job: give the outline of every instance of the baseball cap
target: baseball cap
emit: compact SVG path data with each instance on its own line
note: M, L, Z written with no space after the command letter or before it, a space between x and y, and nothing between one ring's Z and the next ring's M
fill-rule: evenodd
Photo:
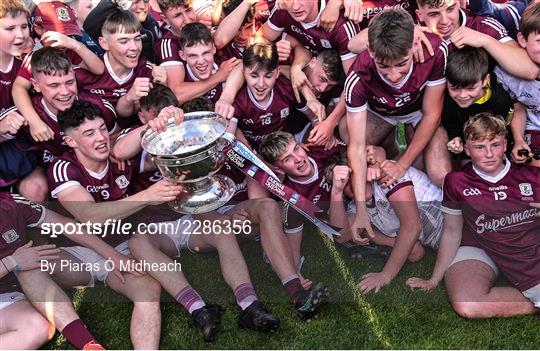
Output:
M37 5L34 14L34 23L42 26L45 31L55 31L67 35L82 35L81 31L77 23L75 12L69 5L58 1L53 1L51 2L43 2Z

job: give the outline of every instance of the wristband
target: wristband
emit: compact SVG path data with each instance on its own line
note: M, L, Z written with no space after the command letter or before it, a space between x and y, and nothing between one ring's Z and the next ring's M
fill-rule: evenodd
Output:
M11 272L15 273L21 270L16 260L11 256L4 257L9 260L13 266Z

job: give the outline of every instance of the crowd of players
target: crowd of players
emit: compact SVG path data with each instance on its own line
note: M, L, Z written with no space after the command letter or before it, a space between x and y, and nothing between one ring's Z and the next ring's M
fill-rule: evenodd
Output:
M133 260L170 266L183 249L196 253L213 250L218 252L222 275L234 294L239 307L238 326L259 331L275 331L281 321L259 301L238 241L259 238L267 261L275 271L301 320L312 318L329 293L326 284L301 275L303 217L296 210L276 200L266 189L227 161L220 172L234 180L237 189L231 202L214 212L196 216L180 215L166 205L183 191L182 186L163 178L141 146L142 133L148 128L164 132L171 117L180 124L185 112L214 110L230 120L237 138L261 156L286 185L328 212L329 223L341 230L334 242L355 251L375 244L392 248L383 269L359 277L359 293L376 292L392 282L405 263L421 261L426 246L439 251L431 279L411 277L408 286L429 291L444 279L450 303L458 315L473 319L538 313L540 301L540 3L526 0L495 3L490 0L383 0L379 1L337 0L88 0L27 2L4 0L0 3L0 310L0 345L4 348L36 348L51 339L55 327L79 349L103 349L78 316L63 289L102 283L133 301L130 337L134 348L158 349L161 330L160 294L164 290L191 314L205 341L216 340L222 308L206 303L180 271L118 269ZM63 235L57 243L32 243L26 229L57 223L106 223L114 219L142 223L180 223L157 235ZM208 235L190 235L189 223L208 219L222 228ZM234 220L251 224L245 235L221 235ZM404 125L407 148L400 153L396 140L397 125ZM512 286L494 286L499 269ZM57 198L61 215L42 204ZM64 261L91 269L59 269ZM41 260L49 261L43 271Z

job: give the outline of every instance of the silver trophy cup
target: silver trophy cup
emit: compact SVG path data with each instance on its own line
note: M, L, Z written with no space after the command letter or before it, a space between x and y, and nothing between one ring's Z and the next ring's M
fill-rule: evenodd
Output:
M171 118L166 131L157 133L151 130L146 131L142 139L142 148L151 155L153 160L163 177L182 184L184 190L174 201L168 204L174 211L186 214L192 214L209 212L222 206L230 200L235 191L235 183L229 178L217 173L224 162L223 148L227 142L225 138L227 124L227 120L214 112L194 112L184 114L184 121L176 126Z

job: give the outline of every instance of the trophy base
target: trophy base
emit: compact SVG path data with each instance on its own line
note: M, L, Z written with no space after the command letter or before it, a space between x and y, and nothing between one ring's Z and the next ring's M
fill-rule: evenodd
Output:
M169 202L169 206L176 212L184 214L194 214L210 212L226 204L231 199L235 192L235 183L229 178L220 174L216 174L205 179L199 182L191 183L183 183L184 191L177 197L175 201Z

